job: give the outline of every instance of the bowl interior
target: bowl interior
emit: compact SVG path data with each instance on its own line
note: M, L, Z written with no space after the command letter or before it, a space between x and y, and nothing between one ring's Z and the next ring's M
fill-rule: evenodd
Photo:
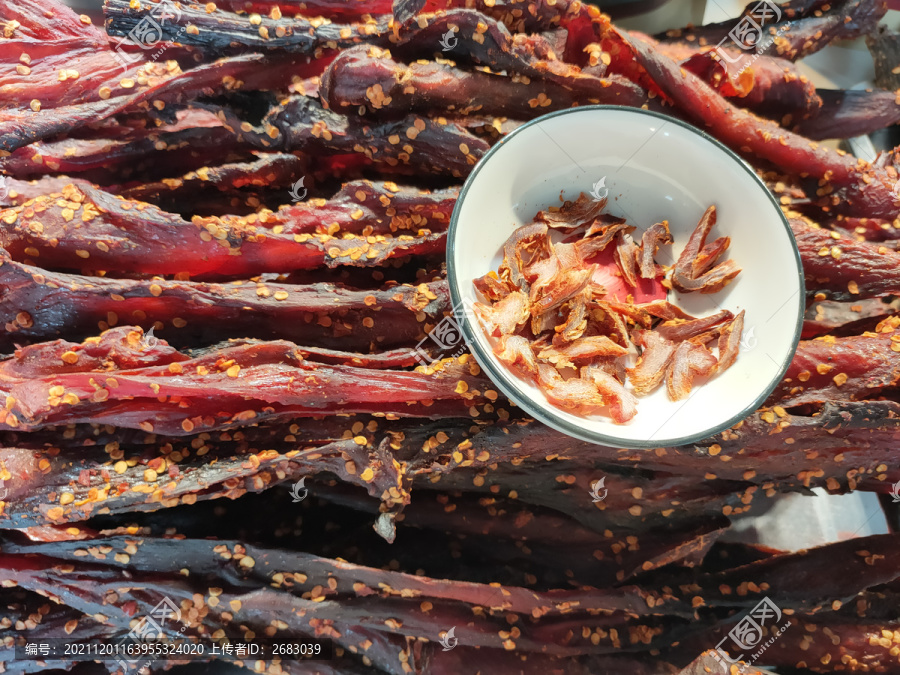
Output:
M728 253L743 270L726 289L713 295L669 293L669 301L700 317L722 308L745 313L743 345L732 368L694 388L687 400L670 402L664 386L639 400L637 417L623 426L601 416L579 417L549 404L539 388L515 376L493 356L491 343L470 312L457 312L462 332L479 363L504 393L529 413L561 431L586 440L628 447L657 447L695 441L732 425L760 404L780 380L795 351L802 322L804 291L800 259L787 223L770 193L745 163L712 139L677 121L647 112L611 107L593 107L551 114L524 126L491 151L470 176L454 210L448 245L448 274L455 307L479 299L471 281L497 268L502 259L502 244L516 227L529 223L538 210L589 191L602 177L609 192L606 212L627 218L636 228L635 240L653 223L668 219L675 243L660 249L656 261L669 266L677 258L707 206L715 204L719 219L708 241L725 234L732 239Z

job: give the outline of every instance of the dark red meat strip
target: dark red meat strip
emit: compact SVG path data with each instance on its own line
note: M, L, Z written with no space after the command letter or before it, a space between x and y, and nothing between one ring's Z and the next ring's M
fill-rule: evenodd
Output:
M860 216L894 218L900 209L896 204L893 189L894 182L885 170L821 146L783 129L773 122L762 119L734 106L698 78L655 50L649 45L614 31L618 41L624 43L621 48L630 51L639 64L664 92L665 96L694 121L701 124L717 138L737 151L751 153L774 164L789 173L808 175L824 181L816 192L821 202L840 206L840 210Z
M306 361L295 344L284 341L252 343L223 348L192 358L162 343L150 346L139 328L119 327L79 344L59 341L25 347L0 364L7 401L4 428L32 429L60 423L96 422L175 434L237 426L266 418L347 412L381 412L392 415L462 415L480 401L489 385L483 378L471 375L461 362L437 365L434 374L328 365Z
M16 260L35 260L46 268L92 270L100 269L111 272L162 274L186 274L192 277L243 278L264 272L281 272L347 264L354 266L373 266L391 258L438 253L444 250L445 233L416 236L406 235L344 238L321 235L279 233L260 226L258 218L188 222L178 216L142 202L123 199L93 188L80 189L73 186L59 195L38 197L33 204L1 212L0 219L7 225L0 235L0 242ZM77 219L80 228L70 226ZM40 222L32 220L39 212Z
M554 79L549 80L513 78L476 71L468 71L439 62L398 63L386 52L368 47L358 47L343 51L332 63L324 75L320 93L331 109L339 111L355 110L361 106L380 116L395 114L483 115L504 116L525 120L553 111L577 105L596 104L612 104L638 107L647 101L646 94L638 87L620 77L604 78L574 73L563 80L565 85Z
M247 281L225 284L161 280L126 280L55 273L0 258L0 317L5 328L0 348L9 351L12 345L43 341L63 336L69 339L88 337L119 323L137 324L176 345L211 344L228 337L290 340L299 344L365 352L401 345L410 346L423 337L424 323L436 324L450 308L446 282L436 282L419 286L399 285L387 289L355 290L328 283L305 285Z

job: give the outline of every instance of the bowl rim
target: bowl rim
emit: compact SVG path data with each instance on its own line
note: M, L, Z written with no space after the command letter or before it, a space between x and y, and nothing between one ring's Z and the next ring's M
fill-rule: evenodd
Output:
M552 112L530 120L508 134L486 152L466 179L456 200L448 229L446 252L447 276L454 318L467 345L489 377L517 406L539 421L571 437L594 444L629 449L648 449L692 444L717 434L744 419L764 402L783 378L794 357L800 341L805 312L804 303L800 301L792 341L793 345L770 382L754 400L734 416L700 433L673 439L664 438L657 441L621 438L598 432L589 432L559 416L551 406L544 406L521 394L510 372L497 362L493 354L485 353L476 337L474 323L465 313L455 311L462 301L454 263L456 251L456 238L461 208L469 190L491 157L522 132L551 118L578 113L615 111L645 116L680 126L712 143L727 155L758 184L764 192L788 234L798 271L799 297L805 299L806 291L802 260L790 225L775 197L749 164L727 146L701 129L681 120L655 111L616 105L587 105Z

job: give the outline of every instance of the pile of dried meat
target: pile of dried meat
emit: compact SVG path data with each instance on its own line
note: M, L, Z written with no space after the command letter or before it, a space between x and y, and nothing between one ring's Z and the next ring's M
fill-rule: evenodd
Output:
M106 0L103 18L76 14L56 0L3 0L0 13L0 668L4 673L65 672L80 675L134 671L135 663L21 651L46 639L108 645L153 627L166 637L204 641L331 641L330 660L252 659L222 652L150 661L149 670L185 673L652 675L709 672L732 659L797 675L832 671L900 674L900 533L856 537L801 552L773 550L737 535L733 522L764 510L785 493L872 491L896 518L900 421L900 149L866 162L819 141L871 133L900 121L897 91L820 89L802 75L796 62L832 42L872 34L887 11L882 0L789 0L760 16L754 4L732 21L647 35L618 28L598 8L577 0L215 0ZM446 278L444 241L460 185L485 152L526 121L552 110L597 103L648 108L688 120L747 158L782 203L800 249L809 295L803 339L784 379L762 407L728 430L690 446L627 450L578 442L534 421L502 395L446 324L452 308ZM504 270L479 280L507 362L537 371L564 403L573 399L561 366L584 368L587 392L619 391L625 380L609 363L620 351L645 350L627 381L655 387L669 362L669 387L679 396L706 369L728 367L741 334L741 316L686 317L667 304L654 250L668 239L663 222L637 238L593 203L575 203L545 212L510 242ZM721 238L708 244L710 211L667 278L676 292L715 291L738 273ZM773 39L751 56L728 35L751 19ZM625 420L634 402L620 394L609 412Z
M576 201L538 212L533 222L516 229L504 245L501 268L475 280L473 285L488 303L475 303L472 307L487 336L495 338L494 352L500 361L525 378L538 384L550 403L578 415L606 414L617 423L626 423L637 414L637 396L651 393L665 381L668 395L673 402L688 397L696 379L723 372L736 361L742 335L744 311L736 316L726 309L701 319L690 315L666 300L666 291L715 293L732 281L741 270L732 259L719 261L731 242L727 236L705 244L716 221L716 206L708 207L667 278L654 258L660 246L673 243L667 220L652 225L643 232L638 246L631 235L635 228L622 219L602 213L606 200L595 200L582 193ZM564 240L552 242L550 232L568 234ZM635 362L636 345L642 348ZM646 302L635 303L635 294Z

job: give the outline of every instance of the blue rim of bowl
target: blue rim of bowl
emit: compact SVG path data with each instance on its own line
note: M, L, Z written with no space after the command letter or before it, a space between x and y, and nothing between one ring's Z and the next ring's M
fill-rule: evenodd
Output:
M649 441L621 438L593 432L587 433L581 428L558 416L551 405L541 406L519 392L510 372L497 364L493 355L484 352L476 338L472 322L465 314L455 317L465 341L491 380L521 409L538 420L574 438L595 444L630 449L643 449L686 445L707 439L737 423L759 408L783 378L796 352L800 339L805 311L803 302L806 292L802 261L790 226L774 196L748 163L721 142L693 125L657 112L623 106L607 105L589 105L552 112L527 122L504 137L482 157L466 180L456 201L449 226L446 250L447 272L452 307L456 308L462 301L454 268L456 233L460 210L469 189L491 157L509 144L516 135L551 118L590 111L618 111L650 117L680 126L711 143L728 155L758 184L768 198L789 236L798 270L800 303L793 339L793 346L770 383L756 399L731 418L700 433L680 438Z

